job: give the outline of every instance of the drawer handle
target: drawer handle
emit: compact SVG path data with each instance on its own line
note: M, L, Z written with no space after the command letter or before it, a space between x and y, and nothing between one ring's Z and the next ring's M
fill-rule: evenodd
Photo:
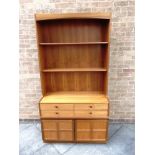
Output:
M58 108L58 106L55 106L55 108Z
M59 114L57 111L55 114Z
M92 106L88 106L91 108L92 108Z
M92 114L92 112L89 112L89 114Z

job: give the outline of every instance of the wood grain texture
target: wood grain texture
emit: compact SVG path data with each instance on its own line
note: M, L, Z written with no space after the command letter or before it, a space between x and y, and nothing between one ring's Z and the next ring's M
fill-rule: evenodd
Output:
M90 42L94 43L107 42L109 20L98 20L94 19L88 20L89 19L82 20L78 19L62 20L64 19L60 20L54 20L42 21L38 23L37 24L41 27L40 31L41 35L40 38L40 43L44 43L65 44L71 43L75 44L76 43L78 44L84 42L84 45L87 41L88 43Z
M68 13L58 14L46 13L42 14L44 13L41 14L37 13L39 14L35 14L35 17L36 21L44 20L57 19L77 19L75 18L80 19L89 19L87 18L92 19L110 19L111 17L111 13Z
M90 45L92 46L86 45L74 45L67 46L46 46L42 47L44 53L44 57L43 57L45 60L43 66L44 69L49 69L70 68L83 68L81 69L88 68L106 68L107 66L105 58L106 58L107 48L108 47L107 45L103 46L97 45Z
M90 72L103 72L108 71L104 68L58 68L54 69L45 69L41 71L44 72L87 72L85 71Z
M62 104L66 103L70 103L74 104L76 103L80 103L84 104L85 103L90 103L88 104L93 103L91 104L100 103L108 103L106 104L110 103L108 101L108 97L105 95L101 93L103 92L94 92L90 91L92 92L55 92L51 93L48 95L43 97L41 101L40 102L42 107L43 105L41 104L48 103L64 103ZM72 105L71 106L72 108Z
M76 140L79 141L105 141L106 139L106 135L107 129L106 131L107 124L107 120L76 120Z
M72 141L73 139L73 124L72 120L42 120L43 129L43 133L44 135L43 139L48 141L52 140L53 141L59 141L57 140L64 141Z
M61 72L54 73L55 72L51 73L44 73L46 74L45 81L46 87L45 85L46 91L47 93L61 91L102 91L103 93L103 95L106 91L106 85L105 87L103 86L107 84L105 83L106 73L102 72L65 72Z
M74 42L76 43L72 42L71 43L67 42L69 43L40 43L40 45L45 45L43 46L48 45L48 46L51 45L64 45L62 46L67 45L103 45L101 44L105 45L109 43L107 42Z
M36 21L38 52L40 68L41 85L43 96L39 103L41 122L43 140L46 142L100 142L102 143L107 141L108 137L108 122L109 112L108 85L109 58L110 42L110 23L111 13L75 13L71 14L35 14Z

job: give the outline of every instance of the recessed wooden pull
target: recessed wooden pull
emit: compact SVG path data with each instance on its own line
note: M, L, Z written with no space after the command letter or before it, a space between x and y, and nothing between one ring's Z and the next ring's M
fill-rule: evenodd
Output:
M88 106L91 108L92 108L92 106Z
M89 112L89 114L92 114L92 112Z
M57 111L56 114L59 114Z
M55 106L55 108L58 108L58 106Z

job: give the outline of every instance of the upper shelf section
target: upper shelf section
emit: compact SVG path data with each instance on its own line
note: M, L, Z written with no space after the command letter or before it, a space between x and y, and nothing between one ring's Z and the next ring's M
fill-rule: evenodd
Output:
M40 43L40 45L103 45L101 44L105 45L109 43L107 42L79 42L75 43Z
M48 14L44 13L46 14L35 14L36 21L48 20L57 19L110 19L111 17L111 13L71 13L55 14Z
M107 44L109 41L109 28L110 20L96 19L62 19L60 20L45 20L38 22L37 21L38 33L38 41L40 44L41 45L45 44L48 45L56 45L83 44Z

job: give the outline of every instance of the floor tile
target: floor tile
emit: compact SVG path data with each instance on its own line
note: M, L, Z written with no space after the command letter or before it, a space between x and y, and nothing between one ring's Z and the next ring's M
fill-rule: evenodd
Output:
M56 150L62 154L66 152L74 146L75 144L72 143L68 144L69 143L65 144L63 144L57 143L59 144L56 143L54 144L53 144Z
M41 135L41 127L39 122L33 122L31 123L21 123L19 129L20 127L20 134L19 138L20 142L19 147L20 147L19 152L20 155L134 155L134 148L135 150L134 142L135 138L134 137L135 127L134 129L134 124L115 124L113 123L109 125L109 140L107 144L89 144L59 143L50 144L46 143L43 143Z

